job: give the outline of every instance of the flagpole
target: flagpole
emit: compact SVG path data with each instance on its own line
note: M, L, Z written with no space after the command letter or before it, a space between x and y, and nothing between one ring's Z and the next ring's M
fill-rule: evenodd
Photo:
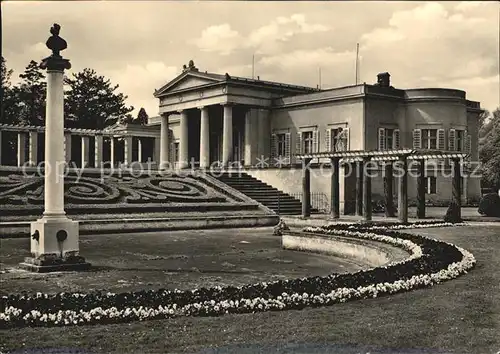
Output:
M357 86L358 82L358 65L359 49L359 43L357 43L356 50L356 54L355 71L355 83Z
M254 79L255 69L255 54L253 54L252 57L252 79Z
M319 88L320 90L322 86L321 79L321 67L319 67Z

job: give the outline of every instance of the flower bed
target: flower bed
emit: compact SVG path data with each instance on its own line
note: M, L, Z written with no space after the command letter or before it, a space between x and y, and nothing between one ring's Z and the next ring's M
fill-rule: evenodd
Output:
M421 228L447 227L460 226L464 226L468 224L462 222L458 223L454 223L438 221L416 221L418 222L404 223L378 222L373 224L350 224L350 229L376 230L387 230L385 229L394 230L408 229ZM335 225L336 224L331 224L327 226Z
M184 316L216 316L228 313L246 313L292 309L299 309L309 306L324 306L356 299L370 298L424 287L454 278L466 272L474 266L475 260L472 254L453 245L421 236L401 233L396 231L382 230L371 232L363 227L353 230L351 225L306 228L307 232L323 234L333 234L364 238L390 243L404 248L412 254L404 261L355 273L275 281L267 283L260 283L238 287L231 286L195 289L191 291L169 290L159 290L117 294L109 293L60 293L52 295L38 293L34 295L26 294L5 296L0 299L0 328L27 326L75 325L113 323Z

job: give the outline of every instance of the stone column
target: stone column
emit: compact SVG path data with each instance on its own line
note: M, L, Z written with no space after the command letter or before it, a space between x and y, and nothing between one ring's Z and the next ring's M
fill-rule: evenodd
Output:
M52 55L42 60L40 67L47 70L46 128L45 133L45 166L44 189L44 212L42 218L31 223L31 258L26 258L21 267L29 270L41 272L64 270L86 269L90 266L83 257L79 256L79 228L78 223L67 218L64 209L64 170L65 164L64 141L64 93L63 86L64 70L71 67L69 60L61 58L59 51L67 47L66 43L59 35L60 26L55 23L51 30L52 35L47 42L47 46L53 51Z
M422 159L418 161L418 171L419 169L417 180L417 218L421 219L425 218L425 190L425 161L426 160Z
M159 169L164 170L169 166L169 149L170 145L169 136L169 118L168 114L162 114L161 119L160 136Z
M387 161L384 167L384 188L385 210L385 217L394 217L393 189L393 165L392 161Z
M19 166L23 166L26 162L26 134L22 132L18 132L17 147L17 165Z
M71 163L72 153L71 155L72 149L72 136L70 132L64 134L64 140L65 142L64 147L65 161L68 165L69 164Z
M398 188L398 217L400 222L404 223L408 223L408 195L407 191L408 183L408 174L407 157L402 155L399 160L400 168L399 175L400 173Z
M200 169L206 169L210 167L210 143L209 141L210 137L209 122L209 118L208 107L200 107L201 114L200 121Z
M115 138L112 136L110 136L110 160L111 168L114 168L115 166Z
M160 169L160 165L161 159L160 154L161 156L161 137L155 137L154 140L154 153L153 151L154 156L153 158L157 165L157 168Z
M180 125L179 160L179 168L183 169L189 167L189 161L188 140L189 136L188 131L188 117L187 110L183 110L179 112L181 113L180 121Z
M95 158L94 165L95 168L101 168L103 161L103 135L101 134L97 134L95 135L94 154Z
M310 157L303 160L302 183L302 217L306 218L310 217L311 211L311 204L310 197L311 199L310 190L310 172L309 165L311 161Z
M81 136L81 164L82 168L86 168L89 166L90 162L90 154L89 137L87 136Z
M456 203L458 207L457 211L457 215L458 220L461 220L461 183L461 168L460 159L454 158L452 161L453 176L452 181L452 202Z
M331 209L331 218L336 219L340 217L340 189L339 185L340 181L340 177L339 175L340 171L339 166L340 158L334 157L336 158L331 158L332 169L331 182L331 203L330 201Z
M232 155L233 139L232 108L232 106L228 105L224 105L223 114L223 148L222 163L224 167L228 167Z
M358 216L362 216L363 214L363 180L365 176L363 174L363 162L358 160L355 164L357 180L356 181L356 215Z
M245 134L244 141L245 145L244 150L244 166L252 166L254 162L254 158L253 153L254 149L252 145L256 143L254 136L255 128L254 126L255 122L252 116L252 110L248 109L245 114Z
M30 131L29 134L29 164L32 166L36 166L38 161L38 132L36 131Z
M133 141L132 136L126 136L124 139L124 163L126 167L130 167L131 163L132 163L132 157Z
M142 141L140 137L138 137L137 140L137 161L140 163L142 163Z
M363 194L362 198L363 198L362 209L363 221L372 221L372 215L371 192L371 171L369 170L370 158L366 157L363 160L363 176L364 174L363 183Z

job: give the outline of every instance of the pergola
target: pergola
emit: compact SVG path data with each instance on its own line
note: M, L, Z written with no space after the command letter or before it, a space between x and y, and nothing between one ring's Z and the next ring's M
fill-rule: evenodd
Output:
M294 155L303 162L302 187L303 196L302 201L302 217L309 217L311 213L310 196L310 172L309 165L314 158L330 158L332 171L331 180L331 217L335 219L340 217L339 169L341 161L345 164L355 163L359 172L366 171L368 165L371 161L380 162L385 162L384 181L385 216L394 217L393 196L392 186L393 182L393 161L399 164L400 174L398 181L398 219L402 222L408 222L408 160L418 160L417 189L417 218L425 218L425 161L429 159L448 159L452 161L453 174L452 183L452 201L461 207L461 176L460 161L466 158L468 154L457 152L430 150L398 149L399 150L371 151L352 151L324 152ZM366 173L359 173L356 184L356 213L362 216L364 221L372 221L371 190L371 176Z

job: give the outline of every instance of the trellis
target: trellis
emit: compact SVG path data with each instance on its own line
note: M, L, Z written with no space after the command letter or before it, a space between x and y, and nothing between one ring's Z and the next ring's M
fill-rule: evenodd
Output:
M316 158L330 158L332 171L331 182L331 217L336 219L340 217L339 169L341 164L356 164L357 171L364 171L370 161L385 162L384 184L389 188L384 188L385 210L388 217L394 216L392 185L393 179L393 162L397 161L400 165L402 173L398 180L398 217L401 222L408 222L408 160L418 160L417 193L417 218L425 218L425 161L431 159L451 159L453 171L452 186L452 201L461 207L460 162L468 158L469 154L453 151L400 149L391 150L321 152L295 155L296 158L303 161L303 169L302 190L303 194L302 205L302 217L309 217L311 213L310 200L310 171L308 167L312 160ZM356 185L356 213L366 221L372 220L371 197L371 176L359 173Z

